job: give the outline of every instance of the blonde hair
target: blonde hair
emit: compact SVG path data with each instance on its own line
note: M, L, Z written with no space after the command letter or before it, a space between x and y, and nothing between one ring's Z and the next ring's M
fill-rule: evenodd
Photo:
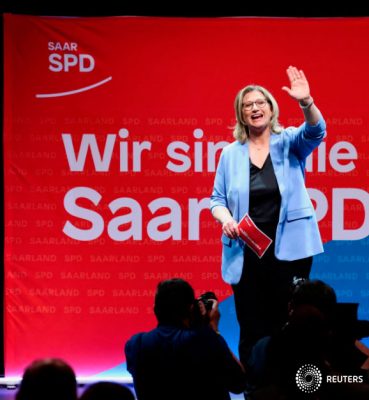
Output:
M233 135L235 139L244 144L248 140L249 134L248 128L243 120L242 109L242 102L245 95L246 94L253 91L258 91L263 94L271 108L272 112L272 117L270 123L270 127L273 133L280 133L283 129L278 120L279 114L279 108L277 103L274 97L268 90L261 86L257 85L249 85L239 91L235 99L234 105L236 116L236 124L234 127Z

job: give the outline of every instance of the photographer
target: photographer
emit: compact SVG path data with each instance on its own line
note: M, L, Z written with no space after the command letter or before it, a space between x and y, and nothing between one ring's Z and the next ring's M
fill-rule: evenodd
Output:
M132 374L136 393L138 400L153 399L199 399L226 400L230 399L229 392L240 393L245 389L246 376L243 367L229 349L224 339L218 332L218 324L220 316L218 309L218 304L215 299L195 300L194 291L188 282L181 279L171 279L159 283L155 297L154 311L159 325L149 332L136 334L126 342L125 351L128 371Z

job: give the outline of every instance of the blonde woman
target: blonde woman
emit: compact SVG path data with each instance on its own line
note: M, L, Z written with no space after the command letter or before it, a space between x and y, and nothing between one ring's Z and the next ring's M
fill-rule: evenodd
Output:
M259 85L250 85L240 90L235 99L236 125L234 131L235 141L223 149L217 169L211 200L211 210L214 217L222 225L222 277L233 289L237 316L240 327L240 338L239 349L241 361L245 362L252 346L259 338L271 334L283 324L287 316L287 308L290 286L294 277L308 278L312 263L312 256L323 251L322 243L314 210L306 189L304 179L305 158L319 145L325 134L325 123L311 95L308 82L303 71L291 66L286 70L291 86L283 88L302 110L305 121L301 126L284 129L278 122L279 110L277 102L268 90ZM239 237L238 222L247 212L257 227L274 241L260 259Z

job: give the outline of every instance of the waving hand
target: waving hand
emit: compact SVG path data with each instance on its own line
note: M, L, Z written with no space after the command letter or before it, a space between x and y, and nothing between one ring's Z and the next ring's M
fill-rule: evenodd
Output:
M309 84L307 80L303 71L298 69L293 66L289 66L287 70L287 74L290 81L290 88L286 86L282 86L282 90L286 91L292 98L299 101L310 97L310 91Z

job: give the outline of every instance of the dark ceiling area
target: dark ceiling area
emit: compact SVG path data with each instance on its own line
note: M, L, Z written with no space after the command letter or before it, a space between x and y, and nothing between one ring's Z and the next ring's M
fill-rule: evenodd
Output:
M345 2L340 2L328 8L326 4L323 8L322 2L317 0L302 0L292 3L281 0L270 2L259 0L236 0L232 1L216 0L212 2L194 1L152 1L148 4L141 1L113 0L96 1L91 0L90 2L65 0L63 1L47 0L1 0L0 5L1 12L37 15L62 16L112 16L116 15L182 17L226 17L239 16L274 17L346 17L365 16L369 15L364 9L362 1L352 0Z

